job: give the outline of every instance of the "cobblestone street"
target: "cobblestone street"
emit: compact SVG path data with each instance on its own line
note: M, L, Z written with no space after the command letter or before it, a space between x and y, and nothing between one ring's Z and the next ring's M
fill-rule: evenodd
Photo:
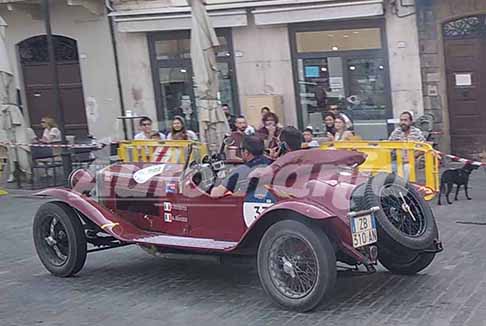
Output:
M321 305L313 313L299 314L283 311L273 305L260 286L254 264L218 264L214 262L165 259L150 256L135 246L90 254L84 269L74 278L62 279L51 276L42 266L35 254L31 232L32 218L41 201L31 198L27 192L14 192L0 199L0 213L2 224L0 231L0 320L1 326L26 325L187 325L191 324L204 325L420 325L464 325L479 326L486 325L486 226L482 226L486 221L486 175L482 169L472 175L472 201L466 201L462 192L459 201L450 206L437 206L433 204L445 251L439 255L430 267L417 276L409 277L392 275L379 266L377 273L369 275L340 272L334 297Z

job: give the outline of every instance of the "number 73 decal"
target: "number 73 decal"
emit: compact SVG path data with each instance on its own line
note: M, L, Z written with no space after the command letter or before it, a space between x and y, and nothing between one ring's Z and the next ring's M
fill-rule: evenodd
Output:
M243 214L246 226L249 227L267 208L271 207L275 203L253 202L245 202L243 205Z

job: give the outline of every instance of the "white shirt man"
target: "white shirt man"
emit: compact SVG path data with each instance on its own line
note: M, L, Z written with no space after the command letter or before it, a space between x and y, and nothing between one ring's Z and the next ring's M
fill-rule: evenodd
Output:
M136 140L148 140L155 139L153 135L155 133L154 132L152 128L152 121L151 119L147 117L143 117L139 122L139 127L141 131L141 132L137 133L134 138ZM165 135L159 132L158 133L160 140L164 140L166 139Z

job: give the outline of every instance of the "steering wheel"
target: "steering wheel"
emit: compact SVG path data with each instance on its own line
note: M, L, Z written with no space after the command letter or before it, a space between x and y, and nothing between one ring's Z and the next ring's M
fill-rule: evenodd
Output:
M197 163L195 162L189 166L194 172L192 176L192 180L196 186L205 192L209 193L214 185L216 181L217 177L217 173L214 169L212 163Z

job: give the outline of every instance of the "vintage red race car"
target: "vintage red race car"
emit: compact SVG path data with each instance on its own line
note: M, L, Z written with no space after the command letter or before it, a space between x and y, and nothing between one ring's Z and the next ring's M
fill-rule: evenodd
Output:
M70 178L71 188L56 188L39 193L53 199L41 206L34 219L33 233L36 250L43 265L54 275L64 277L78 273L84 265L87 253L135 243L151 253L178 253L256 256L258 271L262 286L273 300L287 309L299 311L311 310L331 293L336 280L338 261L352 266L365 265L367 272L373 272L378 261L393 273L414 274L426 268L442 248L432 210L415 188L393 174L380 174L373 177L359 173L357 168L365 159L364 154L348 151L309 149L286 154L271 165L271 174L259 176L257 189L250 194L242 187L220 198L210 198L208 191L237 166L238 162L225 161L217 155L211 158L200 154L200 144L187 142L182 150L169 157L174 147L167 148L160 163L119 163L107 166L94 174L84 170L75 171Z

